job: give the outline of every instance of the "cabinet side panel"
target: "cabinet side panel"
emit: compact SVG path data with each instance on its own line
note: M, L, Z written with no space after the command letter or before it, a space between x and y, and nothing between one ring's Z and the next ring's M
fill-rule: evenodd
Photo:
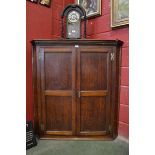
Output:
M116 51L116 58L115 65L114 67L116 68L115 75L115 110L114 114L115 112L114 119L114 136L117 135L118 135L118 131L119 119L120 103L120 87L121 71L121 57L122 51L121 53L122 48L121 47L117 47L115 51Z
M36 55L37 49L34 45L32 48L32 72L33 78L32 76L33 80L33 108L34 124L34 130L36 134L39 134L39 124L38 120L39 122L38 113L38 105L37 90L37 57Z

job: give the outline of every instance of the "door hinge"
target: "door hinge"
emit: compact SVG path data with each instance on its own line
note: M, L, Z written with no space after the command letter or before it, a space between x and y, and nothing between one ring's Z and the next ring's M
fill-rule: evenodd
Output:
M78 96L80 99L81 96L80 91L78 91Z
M44 124L41 123L40 127L41 131L44 131Z
M110 124L109 126L109 132L111 135L112 132L112 128Z
M115 59L115 53L113 51L111 54L111 61L114 61Z
M40 50L39 52L39 57L38 55L39 59L40 60L41 60L42 54Z

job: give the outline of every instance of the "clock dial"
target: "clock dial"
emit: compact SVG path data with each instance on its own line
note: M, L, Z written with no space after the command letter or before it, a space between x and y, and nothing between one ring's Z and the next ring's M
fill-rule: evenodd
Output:
M80 16L78 12L74 11L73 11L69 13L68 18L68 22L73 23L77 22L80 18Z

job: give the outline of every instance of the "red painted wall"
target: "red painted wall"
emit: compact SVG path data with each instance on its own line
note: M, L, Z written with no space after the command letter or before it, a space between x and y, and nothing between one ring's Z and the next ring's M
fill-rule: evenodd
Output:
M27 50L27 58L26 63L27 63L26 67L27 77L27 109L26 107L27 113L27 120L33 119L32 95L32 74L31 51L31 46L30 42L32 39L47 38L45 39L52 38L60 38L61 23L59 22L61 21L60 16L63 9L68 3L72 3L75 1L73 0L52 0L51 8L49 8L36 4L29 2L28 1L26 5L27 12L27 16L26 20L27 24L27 44L26 42ZM121 83L120 106L119 129L119 135L128 138L129 134L129 98L129 75L128 77L129 71L129 33L128 35L129 30L128 27L124 28L121 28L113 30L110 26L110 0L106 0L102 1L102 16L87 21L87 38L100 39L119 39L123 41L124 41L122 52L121 76Z

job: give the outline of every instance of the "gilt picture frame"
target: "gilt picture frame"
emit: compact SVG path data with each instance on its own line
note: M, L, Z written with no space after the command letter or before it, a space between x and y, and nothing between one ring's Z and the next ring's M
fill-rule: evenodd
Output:
M51 0L41 0L38 2L42 5L47 6L45 7L50 7L51 5Z
M26 0L31 2L34 3L38 3L38 0Z
M80 5L85 9L87 18L92 18L98 16L102 15L101 14L101 1L103 0L77 0L77 4Z
M113 28L122 26L130 24L129 23L129 0L111 0L111 27Z

